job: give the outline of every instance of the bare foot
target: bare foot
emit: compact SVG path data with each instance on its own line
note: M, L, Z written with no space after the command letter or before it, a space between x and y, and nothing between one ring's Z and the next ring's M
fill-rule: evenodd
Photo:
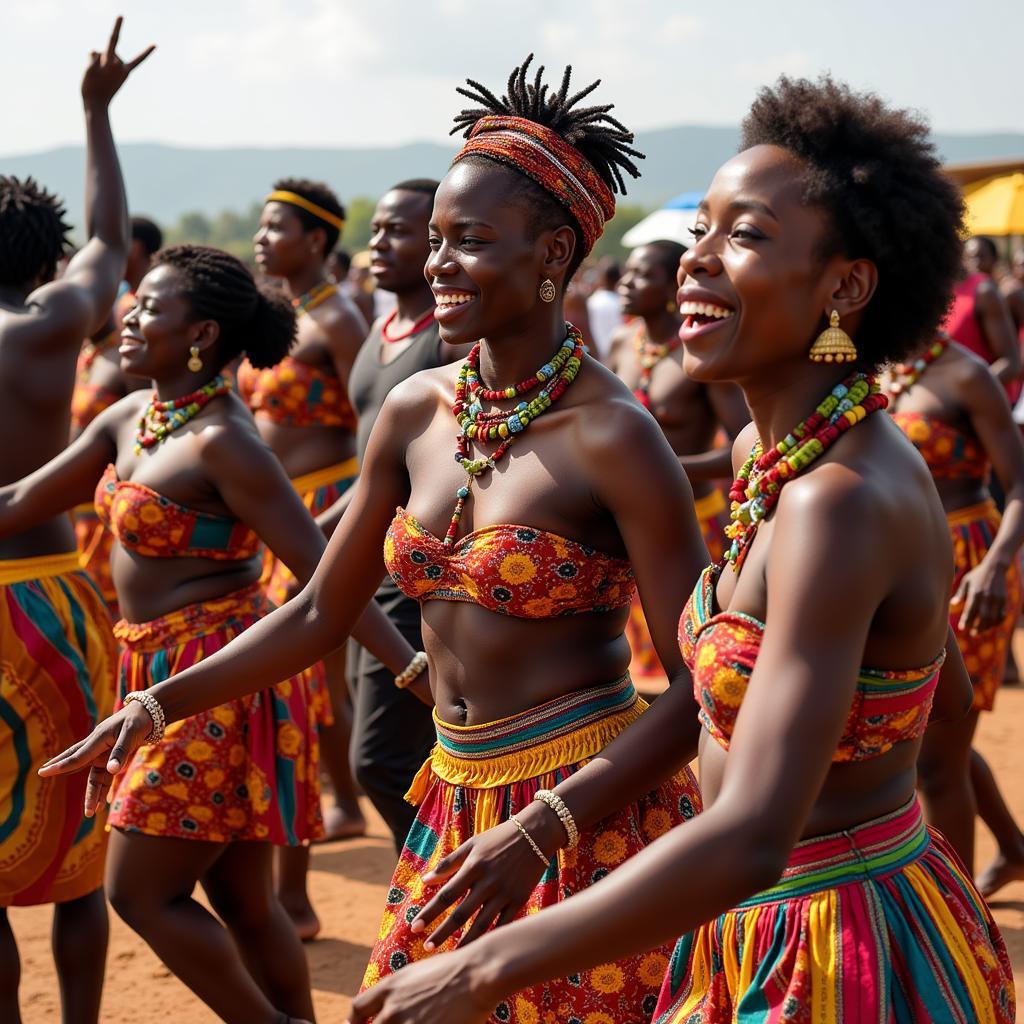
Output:
M311 904L306 897L291 899L280 894L277 896L293 924L297 937L303 942L312 941L319 933L321 929L321 923Z
M336 803L324 812L324 823L325 833L322 839L317 841L321 843L359 837L366 834L366 822L361 813L346 811Z
M1024 860L1011 860L1000 852L995 858L979 875L976 883L981 893L987 900L1006 885L1015 881L1024 880Z

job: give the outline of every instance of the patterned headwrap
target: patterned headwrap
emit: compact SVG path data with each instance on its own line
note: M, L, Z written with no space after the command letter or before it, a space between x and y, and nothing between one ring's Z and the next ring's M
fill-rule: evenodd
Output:
M551 129L525 118L508 115L488 115L480 118L474 126L468 140L453 161L453 165L467 156L478 154L497 160L530 177L572 213L582 230L586 256L603 233L605 223L615 212L614 194L583 154Z

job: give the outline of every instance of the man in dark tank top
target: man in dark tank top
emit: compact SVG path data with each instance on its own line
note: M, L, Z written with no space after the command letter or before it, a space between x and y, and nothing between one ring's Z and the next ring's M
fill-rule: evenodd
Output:
M442 344L434 314L434 296L422 270L429 256L428 227L438 181L417 178L394 186L378 202L371 225L371 271L378 287L395 294L396 310L374 323L355 360L349 378L349 397L358 415L357 450L361 462L374 424L390 389L418 372L464 357L466 351ZM430 709L410 692L396 688L393 675L369 651L350 640L348 670L354 713L350 752L353 773L391 830L399 852L416 812L404 799L405 792L433 746L435 735ZM377 603L416 650L422 649L419 604L403 595L388 577L376 593ZM347 506L351 491L317 519L322 528L330 535Z

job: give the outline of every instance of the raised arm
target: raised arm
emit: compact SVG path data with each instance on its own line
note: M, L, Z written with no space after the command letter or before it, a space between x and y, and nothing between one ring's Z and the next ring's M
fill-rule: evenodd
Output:
M170 723L246 694L256 692L300 672L342 644L372 598L384 573L381 546L395 508L409 497L404 457L405 441L398 424L413 421L418 413L414 389L404 386L388 399L375 427L354 501L355 514L346 518L342 528L335 534L309 582L296 597L252 626L221 651L148 691L159 700ZM55 775L91 768L85 811L92 813L111 780L143 742L153 726L146 711L131 704L99 724L90 736L48 762L39 773Z
M996 358L991 365L991 371L1003 384L1021 378L1021 355L1020 346L1006 300L994 282L984 281L979 285L976 295L976 312L983 335Z
M596 885L551 908L489 934L468 947L404 968L356 998L350 1020L359 1024L382 1012L396 1024L480 1024L504 994L654 947L684 934L775 882L801 834L827 774L849 712L871 620L891 584L876 543L877 505L851 488L840 467L824 467L801 493L786 493L777 509L767 572L768 603L771 615L733 734L721 792L712 807L643 850ZM821 600L821 580L827 578L837 550L844 550L843 602Z
M71 260L62 278L38 289L29 296L28 302L46 321L45 337L50 343L64 345L69 339L79 342L102 327L114 303L124 272L130 238L125 188L109 120L109 104L130 74L154 50L152 45L126 64L115 52L122 22L118 17L105 53L93 52L81 84L86 124L86 227L89 240Z

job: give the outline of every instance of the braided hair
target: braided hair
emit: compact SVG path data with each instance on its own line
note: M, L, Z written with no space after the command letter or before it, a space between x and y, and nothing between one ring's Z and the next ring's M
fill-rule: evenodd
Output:
M326 183L298 178L285 178L274 182L273 191L290 191L321 207L344 221L346 217L345 208L333 190ZM289 205L290 212L297 217L307 232L319 228L326 233L326 243L323 255L325 256L335 248L340 238L340 230L299 206Z
M186 296L197 319L208 319L218 322L220 333L217 354L223 367L244 353L255 368L265 368L275 365L287 354L295 338L295 315L290 303L282 293L261 288L241 260L222 250L206 246L186 244L166 248L156 255L153 266L169 266L178 271L185 280Z
M66 210L61 200L43 188L31 177L24 179L0 175L0 285L23 286L39 278L50 280L55 274L57 264L67 247L70 227L64 220Z
M571 66L566 66L559 89L555 91L543 81L544 65L539 66L530 81L527 76L534 55L530 54L509 76L505 94L500 98L479 82L471 79L456 91L479 106L462 110L456 117L450 134L461 133L468 138L479 120L485 116L502 115L521 117L548 128L581 153L613 192L625 195L625 174L637 179L641 174L635 162L645 156L632 146L634 134L609 113L614 104L581 107L577 105L601 84L600 79L570 95ZM569 224L576 236L576 249L565 280L570 278L584 258L583 233L575 217L549 193L525 175L510 171L510 197L524 201L530 208L530 224L535 234ZM473 154L465 159L472 161L487 161L492 167L495 161L483 154Z

